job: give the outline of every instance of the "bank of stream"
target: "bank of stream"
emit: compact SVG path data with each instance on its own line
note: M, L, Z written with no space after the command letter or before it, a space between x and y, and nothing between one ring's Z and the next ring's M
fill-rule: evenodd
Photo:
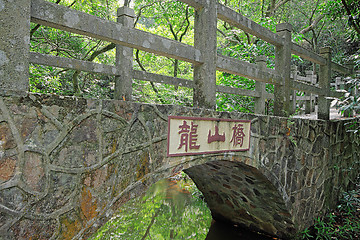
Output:
M257 240L275 239L244 230L234 226L212 220L211 213L203 199L201 192L197 189L195 185L185 173L181 173L171 178L162 180L153 185L144 196L130 201L125 204L119 209L118 213L93 235L90 239L93 240L113 239L130 240L144 240L146 239L163 240L175 239L218 240L246 239Z

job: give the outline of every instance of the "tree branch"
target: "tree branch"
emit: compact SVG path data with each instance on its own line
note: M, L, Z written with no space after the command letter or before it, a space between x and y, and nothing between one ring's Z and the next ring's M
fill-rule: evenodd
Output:
M311 21L313 19L314 15L315 14L320 1L321 0L318 0L316 4L316 6L313 10L311 16L309 20Z
M183 37L185 36L188 30L190 25L189 14L189 6L187 6L186 11L186 18L187 24L183 33L180 35L179 40L181 42Z
M155 1L149 4L143 6L139 8L139 11L137 15L136 19L134 23L134 27L136 26L141 16L143 9L148 7L152 6L157 3L162 2L162 0L157 0L159 1Z
M95 51L86 59L84 60L89 61L93 61L97 56L110 50L116 47L116 44L112 43L111 43L106 46L102 48L99 50ZM78 79L78 77L82 71L76 70L72 76L73 88L74 95L79 96L81 96L81 91ZM88 52L89 53L91 50Z
M145 233L141 240L145 240L147 236L150 232L150 229L154 223L156 218L160 212L160 208L158 209L157 210L153 216L150 223L147 228Z
M68 7L70 8L71 7L78 1L76 0L74 0Z
M115 43L111 43L101 49L93 52L88 59L85 60L88 61L92 61L99 55L106 52L111 50L115 48L116 46L116 44Z
M143 70L141 71L147 72L147 71L143 65L142 64L140 60L139 55L140 50L137 49L135 55L135 61L138 63L139 67ZM150 81L150 83L154 92L155 92L157 96L160 101L160 102L164 104L165 103L159 94L159 92L157 88L155 87L154 83Z
M33 28L31 29L30 34L30 39L32 39L33 34L39 29L41 25L39 24L38 24ZM61 0L57 0L56 3L57 4L58 4L62 1Z
M268 8L266 12L266 17L272 17L279 8L288 2L292 0L283 0L276 4L276 0L271 0L270 6Z
M165 13L164 15L163 15L167 22L170 29L170 31L172 34L174 38L174 40L178 41L176 40L178 40L177 34L176 34L172 24L169 19L166 15ZM166 14L166 10L162 4L160 4L160 6L163 10Z
M278 8L279 8L288 2L292 0L284 0L282 1L277 4L276 5L272 11L274 14L276 12Z
M353 26L355 30L358 34L360 37L360 27L357 23L352 15L351 11L348 5L345 0L341 0L341 1L345 8L348 15L351 20Z
M320 21L324 18L324 15L320 15L319 17L312 22L310 26L307 27L299 32L300 34L304 34L312 30L313 29L315 29Z

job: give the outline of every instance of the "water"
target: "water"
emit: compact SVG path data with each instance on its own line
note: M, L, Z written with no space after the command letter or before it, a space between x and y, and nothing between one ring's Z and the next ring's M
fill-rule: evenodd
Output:
M270 240L277 239L270 237L266 236L249 231L248 230L239 228L226 223L217 222L213 221L211 225L208 233L206 237L206 240Z
M141 240L145 239L162 240L174 239L221 240L243 239L260 240L273 239L242 230L227 224L216 222L212 219L210 211L203 200L203 196L192 181L183 173L174 179L164 179L154 184L142 198L132 200L123 205L116 216L109 221L97 232L90 239L95 240L112 239Z

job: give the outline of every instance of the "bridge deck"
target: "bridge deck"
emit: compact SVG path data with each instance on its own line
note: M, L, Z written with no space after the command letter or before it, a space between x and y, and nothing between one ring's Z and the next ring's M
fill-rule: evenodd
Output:
M311 119L316 120L317 118L318 110L318 106L315 106L315 112L313 112L310 114L302 114L292 116L295 118L307 119ZM348 117L344 117L339 111L339 109L334 108L330 108L330 120L341 119L345 119ZM360 116L360 114L357 114L353 116L356 117Z

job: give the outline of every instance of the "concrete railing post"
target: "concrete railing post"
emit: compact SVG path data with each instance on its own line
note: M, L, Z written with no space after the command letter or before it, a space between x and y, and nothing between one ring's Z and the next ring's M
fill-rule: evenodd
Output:
M342 78L340 77L336 77L335 82L335 90L339 90L344 89L344 85L342 85Z
M297 96L296 93L298 92L295 90L294 89L291 93L292 97L290 109L291 109L291 114L295 113L296 112L297 104L296 100ZM291 66L292 77L293 81L296 81L297 80L298 72L298 67L296 66Z
M14 1L6 0L0 0L0 94L10 93L25 94L29 88L29 55L30 33L30 12L31 0L18 0Z
M216 70L217 48L217 1L205 1L205 5L202 9L195 11L194 47L200 51L204 64L194 65L194 98L193 96L194 106L212 109L215 109L216 105Z
M275 67L278 74L282 76L283 80L282 85L275 85L274 93L275 97L274 106L274 114L277 116L289 116L290 112L290 92L291 92L290 88L291 81L290 83L291 63L291 38L292 26L287 23L282 23L277 25L276 30L279 35L284 38L284 46L276 46L275 53Z
M115 88L114 99L120 99L124 100L131 101L132 97L132 91L133 69L133 49L128 47L120 46L122 45L116 45L116 66L120 74L115 78ZM134 10L125 6L118 9L117 14L118 17L117 22L127 27L133 27L134 24L135 14Z
M255 85L255 89L260 95L260 97L259 98L255 98L255 113L258 114L265 114L265 100L266 102L265 93L266 83L256 81ZM258 56L256 60L256 62L259 66L260 70L262 70L266 68L266 57L264 56Z
M345 67L349 69L351 75L355 73L354 71L355 65L356 64L352 61L350 61L345 64ZM355 86L351 86L351 96L352 95L357 98L358 98L359 94L359 86L357 85L353 85ZM342 86L344 90L349 91L349 87L350 88L347 84L348 80L349 77L351 78L351 76L344 76L342 83L341 87ZM354 109L355 113L358 114L360 113L360 109ZM349 111L344 113L344 116L349 116L349 112ZM353 111L350 115L351 116L353 116Z
M354 83L350 83L347 81L351 79L347 78L349 79L345 80L345 87L344 87L350 94L350 96L356 97L356 91L355 93L356 87L352 84ZM350 109L345 110L343 114L345 118L346 117L353 117L354 115L354 111L351 107Z
M318 95L314 94L312 94L312 107L311 111L313 112L317 111L316 110L315 106L317 105L317 101ZM316 73L315 75L313 70L312 84L313 86L317 86L317 77L318 77Z
M331 48L329 47L325 47L320 49L320 55L326 59L327 61L325 65L320 65L319 78L319 87L322 89L323 95L319 96L318 105L318 119L327 120L331 119L330 118L330 101L326 98L328 97L330 93L331 71Z
M309 100L306 100L305 103L305 114L310 114L312 110L312 106L313 96L310 92L310 94L305 94L309 96ZM306 77L309 81L309 84L313 85L313 71L305 71L306 75Z

